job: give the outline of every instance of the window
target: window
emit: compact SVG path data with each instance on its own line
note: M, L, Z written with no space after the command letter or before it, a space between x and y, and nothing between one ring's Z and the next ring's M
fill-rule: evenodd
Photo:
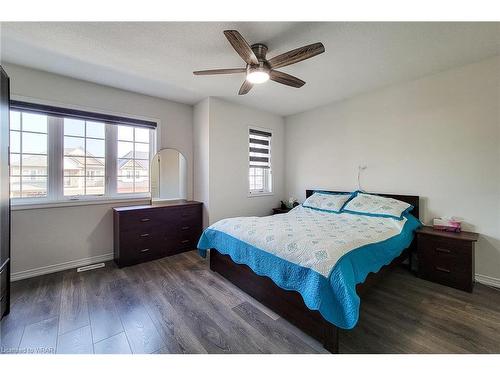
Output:
M155 123L151 122L40 105L12 101L11 105L10 122L10 162L11 196L13 204L24 202L30 204L69 200L104 198L142 197L149 193L149 174L150 156L154 153Z
M11 174L10 183L11 197L16 198L26 198L47 197L48 168L48 121L47 116L38 114L24 113L17 111L10 112L10 152Z
M64 196L105 195L105 149L105 123L64 118L64 147L63 158L64 172L63 176L64 180Z
M254 128L249 128L249 194L251 195L268 194L272 192L272 179L271 156L271 142L272 134L271 132Z
M118 178L117 187L117 192L121 194L127 193L149 192L149 187L150 141L149 129L136 128L125 126L118 126L118 153L117 174Z

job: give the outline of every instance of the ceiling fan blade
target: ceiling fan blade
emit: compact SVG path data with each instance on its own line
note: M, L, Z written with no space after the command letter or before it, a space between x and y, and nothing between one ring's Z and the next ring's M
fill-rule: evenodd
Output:
M218 69L208 70L194 71L193 74L196 75L210 75L227 74L244 73L246 72L246 68L231 68L229 69Z
M316 43L301 47L287 52L274 57L269 60L268 61L272 69L278 68L293 64L315 56L324 52L325 48L321 42Z
M253 85L252 83L246 80L245 80L239 90L238 95L244 95L246 94L252 89Z
M305 83L305 82L300 79L289 74L274 70L273 70L269 72L270 78L270 79L276 82L293 87L298 88L302 87Z
M236 51L242 58L247 64L257 64L259 63L257 58L252 50L249 45L239 32L235 30L224 30L224 34L230 43Z

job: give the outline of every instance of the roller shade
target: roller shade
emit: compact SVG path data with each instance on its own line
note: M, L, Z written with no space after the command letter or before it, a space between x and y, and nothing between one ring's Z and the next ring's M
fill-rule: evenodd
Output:
M271 167L270 159L271 161L271 139L272 133L260 130L254 129L249 129L249 163L250 167L267 168Z
M156 130L157 124L156 122L138 119L91 112L58 107L33 103L10 100L10 110L17 110L26 112L39 113L47 115L78 119L82 120L104 122L112 124L126 125L138 127L142 127Z

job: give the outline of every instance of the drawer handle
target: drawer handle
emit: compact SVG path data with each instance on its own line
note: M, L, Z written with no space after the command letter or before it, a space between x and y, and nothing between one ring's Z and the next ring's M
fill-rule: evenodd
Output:
M448 253L448 254L451 253L451 250L442 248L436 248L435 250L437 251L435 252Z
M139 221L143 222L148 222L152 219L148 218L144 218Z
M144 233L146 234L140 234L141 239L142 238L148 237L151 235L148 233Z
M180 228L182 229L180 230L187 230L191 228L189 226L185 226Z
M434 268L438 271L445 272L443 273L448 273L452 272L450 270L445 268L435 266L437 267Z
M148 248L146 248L139 251L142 253L144 253L150 251L150 249Z
M191 241L187 239L188 240L182 240L181 243L183 244L188 243Z

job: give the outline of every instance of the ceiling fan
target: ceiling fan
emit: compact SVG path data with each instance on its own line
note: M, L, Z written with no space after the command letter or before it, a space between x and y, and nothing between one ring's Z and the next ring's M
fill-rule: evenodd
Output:
M253 85L265 82L269 79L276 82L293 87L298 88L302 87L306 82L286 73L275 70L276 69L296 63L323 53L326 50L321 42L315 43L295 49L279 55L267 60L266 55L268 49L266 45L259 43L250 46L238 31L234 30L225 30L224 34L232 46L245 62L247 67L241 68L219 69L196 71L193 72L194 75L212 75L223 74L246 73L246 78L237 94L242 95L247 93L252 89Z

